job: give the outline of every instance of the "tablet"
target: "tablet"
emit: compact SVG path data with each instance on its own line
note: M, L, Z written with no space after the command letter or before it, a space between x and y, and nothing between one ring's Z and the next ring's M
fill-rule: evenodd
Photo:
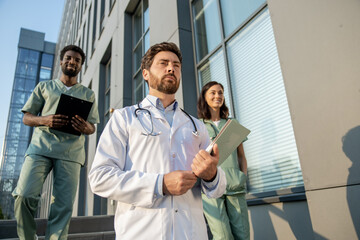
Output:
M88 101L84 100L68 95L64 94L61 94L59 102L55 114L60 114L68 116L70 120L76 115L82 116L81 117L85 120L87 120L89 114L93 103ZM60 128L52 128L66 133L77 135L81 135L81 133L73 128L71 124L71 122L69 121L70 122L66 125Z

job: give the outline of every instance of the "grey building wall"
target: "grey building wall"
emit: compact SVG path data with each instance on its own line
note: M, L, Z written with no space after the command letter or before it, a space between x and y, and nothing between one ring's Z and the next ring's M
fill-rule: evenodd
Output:
M286 89L302 168L309 212L315 239L360 239L360 211L356 199L360 199L360 158L359 149L360 137L359 128L360 110L359 106L360 98L359 64L360 60L360 13L360 2L355 0L338 1L334 0L326 1L288 1L268 0Z

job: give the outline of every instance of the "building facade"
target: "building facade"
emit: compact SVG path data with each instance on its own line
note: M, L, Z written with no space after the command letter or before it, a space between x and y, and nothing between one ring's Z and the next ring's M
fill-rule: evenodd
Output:
M135 104L147 94L147 87L141 75L140 62L142 55L151 45L164 41L176 42L183 53L182 78L176 98L181 106L195 117L197 97L202 86L209 81L219 81L224 85L226 101L232 116L252 131L244 147L248 162L248 200L251 229L251 239L356 239L360 237L360 211L356 203L360 196L360 163L359 142L360 96L359 92L360 32L360 2L355 0L306 1L253 0L249 1L227 0L81 0L66 2L56 53L66 44L76 44L82 47L88 56L78 79L84 85L94 90L97 96L101 121L97 126L97 132L87 138L87 163L82 169L79 189L73 216L109 214L115 214L116 200L99 198L91 192L88 184L87 175L93 159L98 139L113 109ZM60 75L59 62L55 62L55 77Z
M51 79L55 52L56 44L54 43L45 41L45 33L38 32L22 28L20 32L18 47L18 54L9 111L0 169L0 186L1 198L0 202L4 215L10 218L14 218L13 207L13 199L11 193L16 185L24 159L25 152L31 139L32 132L32 128L23 124L22 121L23 114L21 110L38 82Z

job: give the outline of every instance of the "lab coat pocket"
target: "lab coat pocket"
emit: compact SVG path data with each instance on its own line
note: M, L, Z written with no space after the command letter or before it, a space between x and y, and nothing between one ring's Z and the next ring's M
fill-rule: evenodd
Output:
M129 210L125 212L120 214L117 218L115 225L117 235L117 239L162 239L161 236L163 235L162 214L162 209L151 209L132 206ZM126 221L121 221L124 219Z

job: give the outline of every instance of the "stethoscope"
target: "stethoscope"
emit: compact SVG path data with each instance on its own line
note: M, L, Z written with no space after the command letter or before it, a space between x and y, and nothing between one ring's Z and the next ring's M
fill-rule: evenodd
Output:
M137 107L134 111L134 113L136 117L139 121L143 129L144 129L145 133L142 133L143 135L148 136L157 136L161 134L161 132L154 132L154 126L151 112L147 109L141 108L139 104L138 102ZM145 111L147 115L151 116L150 117L151 125L151 129L150 131L144 127L143 123L138 116L138 112L140 112L141 111ZM190 115L184 110L181 108L179 109L181 109L183 113L185 113L192 123L194 128L194 131L192 131L192 134L197 137L199 136L196 125L194 121Z

